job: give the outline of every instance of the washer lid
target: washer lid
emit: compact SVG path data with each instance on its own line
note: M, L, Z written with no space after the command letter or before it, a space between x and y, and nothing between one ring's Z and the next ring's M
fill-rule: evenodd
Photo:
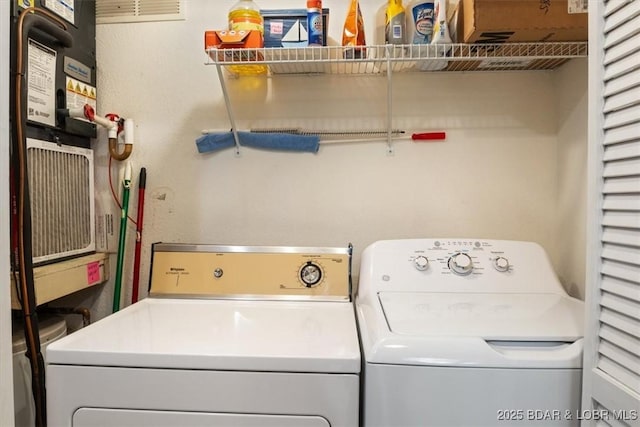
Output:
M345 302L318 302L158 299L148 298L51 344L47 349L47 364L191 369L331 373L356 373L360 371L360 356L353 304Z
M399 335L434 337L477 337L490 341L557 341L572 342L583 337L583 302L567 296L556 294L501 294L475 293L410 293L380 292L379 299L390 331Z
M361 329L363 353L367 363L372 364L474 368L577 369L582 367L583 333L583 302L566 296L553 294L503 294L415 293L382 292L378 294L379 304L373 306L361 303L356 304Z

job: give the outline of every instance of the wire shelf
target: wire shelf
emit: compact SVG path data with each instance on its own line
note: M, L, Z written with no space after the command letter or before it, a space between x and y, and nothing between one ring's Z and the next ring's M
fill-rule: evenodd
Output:
M208 49L207 53L209 58L207 65L223 66L233 75L240 66L266 65L271 74L385 74L389 72L430 71L489 71L512 70L553 70L570 59L588 56L588 42L541 42L536 43L421 45L386 45L364 46L356 52L360 57L353 58L354 51L347 51L341 46L297 48L225 49Z
M236 154L240 154L240 148L235 117L222 68L232 75L269 74L273 75L296 74L386 75L387 106L386 121L387 154L393 154L392 138L393 105L392 101L393 83L393 74L399 72L442 71L447 72L480 71L553 70L571 59L588 56L588 42L539 42L533 43L419 45L380 45L359 47L360 50L347 50L341 46L294 48L228 49L207 49L208 59L207 65L216 66L236 146Z

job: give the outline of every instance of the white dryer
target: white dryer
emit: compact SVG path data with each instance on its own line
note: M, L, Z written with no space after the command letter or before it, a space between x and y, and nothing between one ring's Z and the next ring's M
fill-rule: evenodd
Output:
M555 426L578 425L581 389L581 366L583 347L583 303L567 295L560 284L544 251L539 245L527 242L464 239L406 239L375 242L363 252L356 306L364 357L363 426L473 426L534 425Z
M170 244L154 244L150 297L105 318L50 345L47 349L47 404L49 426L237 426L309 426L358 426L360 351L350 289L351 248L252 247Z

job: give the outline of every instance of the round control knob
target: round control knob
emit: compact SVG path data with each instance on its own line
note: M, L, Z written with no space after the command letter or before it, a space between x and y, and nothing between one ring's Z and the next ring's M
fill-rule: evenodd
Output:
M509 269L510 265L508 259L503 257L496 257L493 264L495 269L500 272L507 272Z
M473 263L471 257L465 253L456 253L449 258L448 265L451 271L458 275L464 276L468 275L472 272L473 268Z
M429 262L427 257L420 255L422 256L417 256L414 260L414 265L416 269L420 271L424 271L428 269L429 267Z
M319 265L309 261L300 269L299 276L304 286L310 288L318 285L322 278L322 271Z

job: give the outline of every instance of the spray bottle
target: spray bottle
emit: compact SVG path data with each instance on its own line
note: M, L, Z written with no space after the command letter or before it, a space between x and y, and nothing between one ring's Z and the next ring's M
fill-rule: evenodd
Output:
M405 10L402 4L402 0L389 0L385 16L385 43L388 44L399 45L405 43L406 24L405 17Z

